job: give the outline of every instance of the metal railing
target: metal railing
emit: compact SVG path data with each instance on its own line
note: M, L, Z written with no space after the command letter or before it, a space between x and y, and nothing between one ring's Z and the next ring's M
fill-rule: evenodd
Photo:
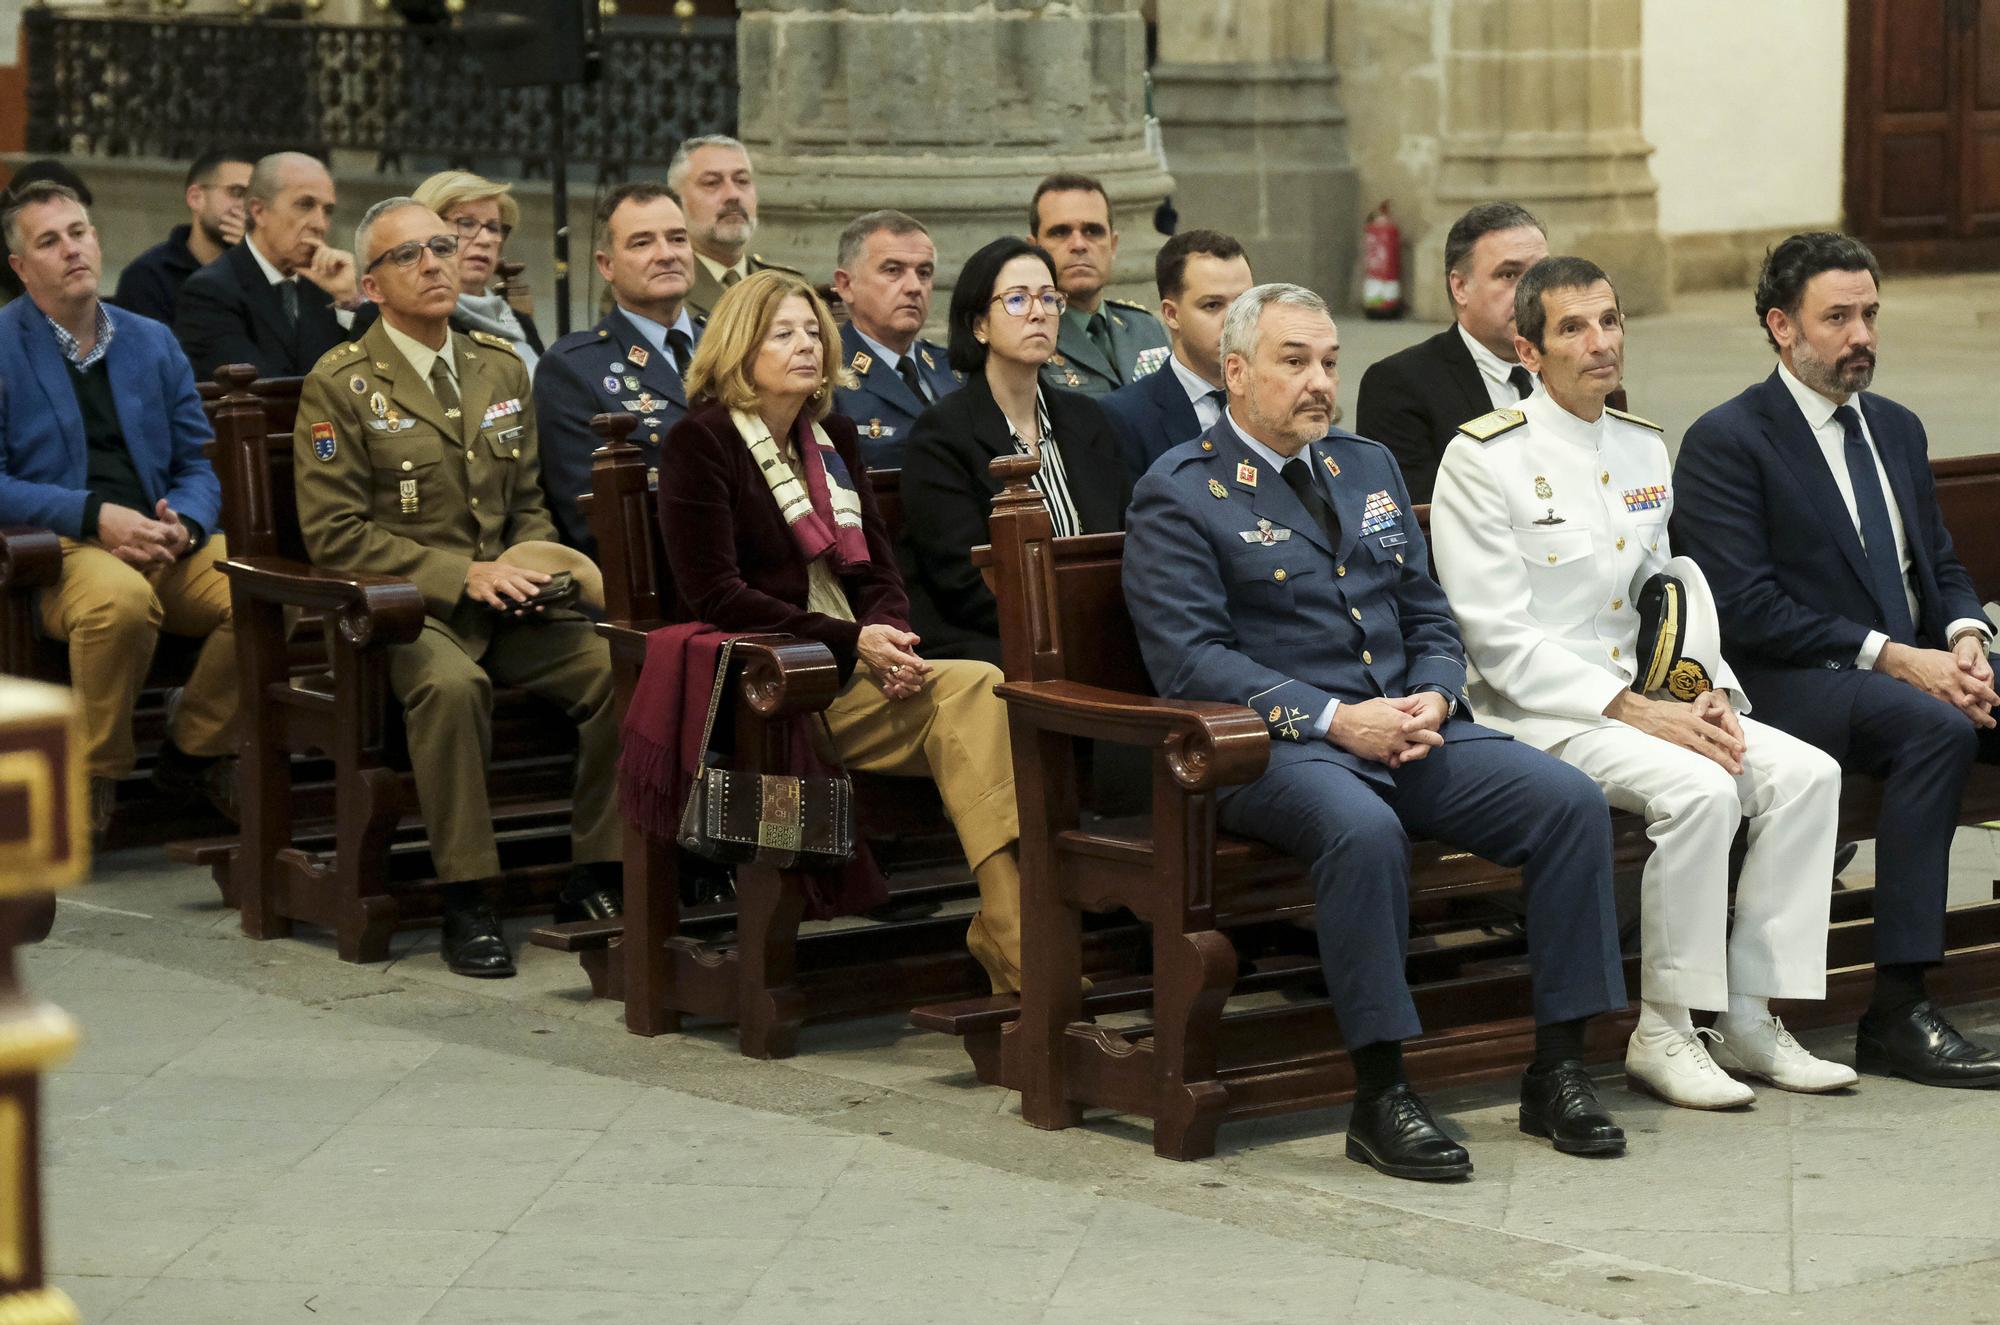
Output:
M459 31L447 26L350 26L261 18L168 18L67 13L37 5L24 10L29 150L44 155L187 159L212 148L370 151L380 171L417 170L447 164L505 176L547 176L556 113L561 113L570 168L593 167L600 178L623 178L639 165L664 165L684 136L735 130L737 102L735 23L729 19L614 20L601 36L601 78L555 97L548 88L496 88Z

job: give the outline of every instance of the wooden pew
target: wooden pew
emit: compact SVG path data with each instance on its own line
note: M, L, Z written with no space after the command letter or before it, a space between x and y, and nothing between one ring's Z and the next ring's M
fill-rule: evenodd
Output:
M1244 1008L1241 995L1318 983L1311 947L1259 957L1258 930L1275 919L1309 924L1313 897L1302 867L1267 845L1217 831L1214 804L1219 790L1254 780L1266 764L1269 737L1258 714L1233 705L1154 698L1119 583L1122 534L1055 540L1042 499L1026 483L1035 461L1008 457L994 463L1010 484L996 501L985 564L998 595L1023 837L1024 992L916 1009L915 1025L962 1036L980 1080L1021 1091L1023 1119L1040 1128L1073 1127L1089 1107L1151 1117L1156 1154L1181 1160L1210 1156L1222 1121L1335 1104L1352 1097L1352 1070L1323 997ZM1418 925L1407 968L1427 1033L1405 1047L1412 1080L1430 1088L1516 1074L1533 1052L1531 989L1518 943L1425 933ZM1152 751L1152 812L1124 822L1089 825L1077 813L1077 749L1086 738L1134 744ZM2000 508L2000 455L1939 463L1947 516L1981 591L2000 589L2000 540L1991 533L1991 512ZM1826 1001L1787 1007L1787 1023L1801 1028L1850 1020L1864 1007L1870 982L1868 888L1836 894ZM2000 993L2000 902L1981 902L1950 913L1947 961L1933 982L1941 1001ZM1081 927L1086 914L1124 906L1152 926L1152 972L1079 988ZM1516 873L1432 842L1414 843L1413 912L1428 900L1519 887ZM1871 780L1852 778L1843 793L1843 834L1869 837L1879 802ZM1980 768L1964 805L1964 823L2000 815L2000 769ZM1588 1044L1594 1061L1616 1060L1633 1019L1597 1018ZM1614 814L1614 845L1621 866L1637 864L1649 849L1640 820ZM1150 1023L1104 1020L1149 1008ZM1628 987L1637 991L1637 959L1627 958Z

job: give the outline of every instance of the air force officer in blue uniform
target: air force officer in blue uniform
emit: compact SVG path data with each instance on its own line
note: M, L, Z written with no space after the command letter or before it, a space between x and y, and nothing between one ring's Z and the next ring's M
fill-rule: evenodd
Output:
M1393 1176L1434 1180L1470 1174L1469 1156L1440 1130L1402 1075L1401 1043L1421 1030L1404 974L1411 836L1433 837L1524 870L1537 1032L1536 1056L1523 1082L1520 1127L1570 1153L1619 1154L1625 1143L1581 1067L1585 1019L1626 1005L1611 896L1611 842L1606 802L1587 776L1458 712L1467 673L1460 638L1441 590L1428 574L1426 546L1395 463L1383 446L1332 428L1339 337L1323 300L1301 286L1257 285L1232 303L1220 338L1229 408L1203 437L1168 452L1138 484L1128 518L1123 584L1149 672L1161 696L1248 704L1266 718L1272 740L1267 772L1219 802L1222 826L1272 843L1307 863L1314 879L1323 970L1358 1082L1346 1153Z
M834 285L850 317L841 330L842 352L856 385L835 390L835 409L855 422L864 464L871 469L900 469L911 426L924 410L962 385L963 378L948 366L945 349L918 336L931 308L936 260L934 244L922 224L900 211L886 209L863 214L848 226L839 240Z

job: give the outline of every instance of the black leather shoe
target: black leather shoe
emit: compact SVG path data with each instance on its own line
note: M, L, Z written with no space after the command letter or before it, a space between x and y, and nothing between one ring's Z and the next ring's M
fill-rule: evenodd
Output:
M1443 1133L1420 1098L1406 1083L1399 1083L1376 1097L1355 1100L1346 1135L1346 1156L1393 1177L1426 1181L1454 1180L1470 1176L1474 1168L1466 1151Z
M1579 1155L1620 1155L1626 1150L1626 1136L1599 1102L1592 1081L1580 1062L1566 1059L1545 1070L1530 1068L1522 1078L1519 1128L1526 1135L1550 1139L1558 1152Z
M475 978L504 978L516 975L514 962L498 921L491 908L484 904L462 909L447 909L443 915L441 941L443 958L452 973Z
M1857 1030L1855 1066L1864 1073L1899 1076L1927 1085L1962 1088L2000 1088L2000 1053L1966 1039L1926 998L1901 1016L1877 1018L1873 1013L1864 1015Z
M622 917L622 892L607 888L601 888L588 891L579 896L563 895L558 901L554 911L554 918L558 923L613 920Z
M153 767L151 781L156 788L170 795L206 800L218 813L232 823L240 823L240 808L237 781L237 760L234 756L202 757L188 755L169 739L160 748Z

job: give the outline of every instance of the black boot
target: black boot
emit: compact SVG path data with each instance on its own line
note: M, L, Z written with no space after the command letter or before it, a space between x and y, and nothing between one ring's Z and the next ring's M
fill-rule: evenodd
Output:
M448 905L443 915L441 939L442 953L446 964L453 973L474 978L507 978L516 974L512 955L496 916L488 903L482 901Z
M1399 1082L1376 1096L1355 1099L1346 1137L1347 1158L1365 1163L1390 1176L1415 1180L1436 1181L1469 1177L1474 1169L1467 1152L1443 1133L1425 1105L1407 1083Z
M1581 1155L1616 1155L1624 1153L1627 1139L1597 1098L1593 1082L1579 1061L1563 1060L1545 1068L1530 1067L1522 1079L1519 1127L1524 1134L1550 1139L1558 1152Z
M204 799L220 814L232 823L241 822L236 777L236 760L234 756L212 757L195 756L181 750L170 738L161 744L150 779L156 788L170 795Z
M559 923L585 920L602 921L620 918L623 908L623 871L620 861L579 863L573 866L554 915Z

